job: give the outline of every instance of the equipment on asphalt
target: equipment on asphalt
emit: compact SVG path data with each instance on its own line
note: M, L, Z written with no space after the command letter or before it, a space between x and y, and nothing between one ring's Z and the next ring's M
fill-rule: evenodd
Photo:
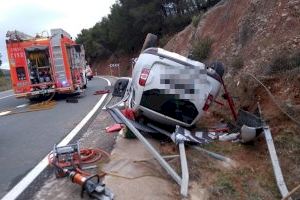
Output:
M95 91L93 95L100 95L110 93L110 90L104 89L106 90L99 90Z
M64 173L68 176L69 176L72 182L81 186L82 187L81 192L81 197L83 198L85 191L88 195L88 196L94 199L101 200L112 200L114 199L114 195L110 190L109 188L105 187L105 183L104 185L100 180L100 176L99 175L85 176L78 172L66 169L63 169Z
M54 145L53 151L53 155L52 164L55 166L61 166L59 167L55 167L55 174L57 178L66 176L67 174L64 173L65 168L66 169L71 170L76 170L76 168L81 168L81 159L79 147L79 143L78 142L74 144L70 144L65 146L59 147L56 145Z
M34 100L38 99L41 97L49 96L53 93L74 94L82 93L87 84L87 80L85 70L86 65L84 47L81 45L76 44L68 33L61 29L51 29L51 36L43 37L39 35L35 37L28 36L27 34L17 31L8 31L6 35L7 38L6 43L8 56L9 58L10 72L14 93L17 98L26 98Z
M92 175L82 169L84 168L87 169L89 167L83 167L84 164L90 164L100 160L105 154L105 157L109 157L108 153L100 149L79 149L79 143L77 143L61 146L54 145L53 151L48 155L49 164L53 166L56 177L59 178L69 176L72 182L81 186L82 188L81 193L81 197L83 197L84 193L87 193L91 198L101 200L111 200L114 198L114 194L100 181L100 177L106 174L97 175L99 174Z
M79 102L78 99L79 98L69 97L66 99L66 103L78 103Z

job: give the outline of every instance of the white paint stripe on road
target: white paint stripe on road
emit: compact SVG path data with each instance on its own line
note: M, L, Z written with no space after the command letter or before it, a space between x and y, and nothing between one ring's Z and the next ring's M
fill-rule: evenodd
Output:
M0 101L2 99L8 98L16 95L13 94L12 95L4 96L5 97L0 97Z
M8 114L12 112L10 111L2 111L4 112L0 112L0 116L3 116Z
M46 155L26 176L16 185L1 199L4 200L13 200L17 198L34 180L48 165L48 155ZM98 102L93 108L82 120L62 141L58 144L58 146L62 146L68 144L78 133L84 126L92 117L100 107L106 98L108 94L104 94ZM111 84L109 80L101 77L102 79L106 80L109 86L111 86Z
M29 104L22 104L20 105L15 107L18 108L22 108L27 106Z

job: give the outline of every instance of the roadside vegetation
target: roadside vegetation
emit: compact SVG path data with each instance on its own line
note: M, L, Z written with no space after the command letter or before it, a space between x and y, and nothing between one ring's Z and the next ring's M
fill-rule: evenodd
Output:
M297 51L293 52L289 52L287 51L281 52L273 56L270 66L269 71L270 74L283 72L286 71L291 70L296 68L300 68L300 49Z
M200 39L193 45L191 55L192 53L191 58L195 60L202 61L202 62L206 60L209 56L211 52L211 47L213 43L213 40L211 38L207 37L206 38Z
M0 91L2 91L7 90L11 88L11 84L9 76L6 76L0 68ZM0 66L2 65L1 54L0 55Z
M192 17L192 25L196 28L198 25L201 19L202 15L202 13L199 14Z
M11 87L10 78L5 76L3 76L1 75L2 71L0 69L0 91L3 91L11 89Z
M139 51L143 43L146 34L150 32L157 35L161 38L167 37L181 30L186 26L191 23L193 18L194 25L199 22L201 13L205 12L210 7L211 7L221 0L189 0L185 1L165 0L164 1L158 0L149 1L133 0L119 0L111 8L111 13L106 17L89 29L83 29L76 39L77 43L84 44L86 52L87 60L90 62L94 62L98 60L107 58L112 55L121 54L131 54Z

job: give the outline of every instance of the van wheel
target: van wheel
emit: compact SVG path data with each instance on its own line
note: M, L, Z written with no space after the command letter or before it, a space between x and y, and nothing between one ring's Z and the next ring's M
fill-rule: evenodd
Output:
M118 79L114 85L114 87L113 91L112 96L117 97L123 97L125 95L126 89L129 83L129 80L127 79Z
M222 78L224 74L225 71L223 63L216 61L215 61L211 63L210 66L211 68L215 70L218 75Z
M158 37L155 35L151 33L148 33L143 44L141 51L141 53L146 49L152 47L157 47L158 45Z

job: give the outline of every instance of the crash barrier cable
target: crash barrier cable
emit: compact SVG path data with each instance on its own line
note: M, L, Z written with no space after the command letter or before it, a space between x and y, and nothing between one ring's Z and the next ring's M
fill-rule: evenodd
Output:
M283 198L282 199L282 200L286 200L290 198L296 191L300 189L300 185L299 185L296 187L287 194L288 195Z
M147 175L148 174L144 175L136 176L135 177L125 176L117 173L105 171L103 171L102 170L103 174L116 177L130 180L132 180L148 177L153 177L165 180L166 179L158 175L151 174Z
M284 110L281 106L276 100L274 96L268 88L259 80L252 74L248 72L247 73L247 74L261 85L266 91L273 102L279 109L283 114L284 114L291 120L299 126L300 126L300 122Z
M74 163L79 163L84 165L87 164L91 164L101 160L106 157L108 159L110 156L111 155L107 152L101 149L97 148L93 149L81 149L80 152L80 161L78 157L74 156L73 157L73 163L72 163L65 161L58 161L58 163L55 163L55 156L52 151L48 154L48 160L49 164L55 167L63 169L65 167L72 165L74 165ZM78 166L73 166L76 170L79 173L86 176L90 176L91 175L87 172L82 170L78 164L76 165ZM99 176L103 176L106 174L102 174Z

